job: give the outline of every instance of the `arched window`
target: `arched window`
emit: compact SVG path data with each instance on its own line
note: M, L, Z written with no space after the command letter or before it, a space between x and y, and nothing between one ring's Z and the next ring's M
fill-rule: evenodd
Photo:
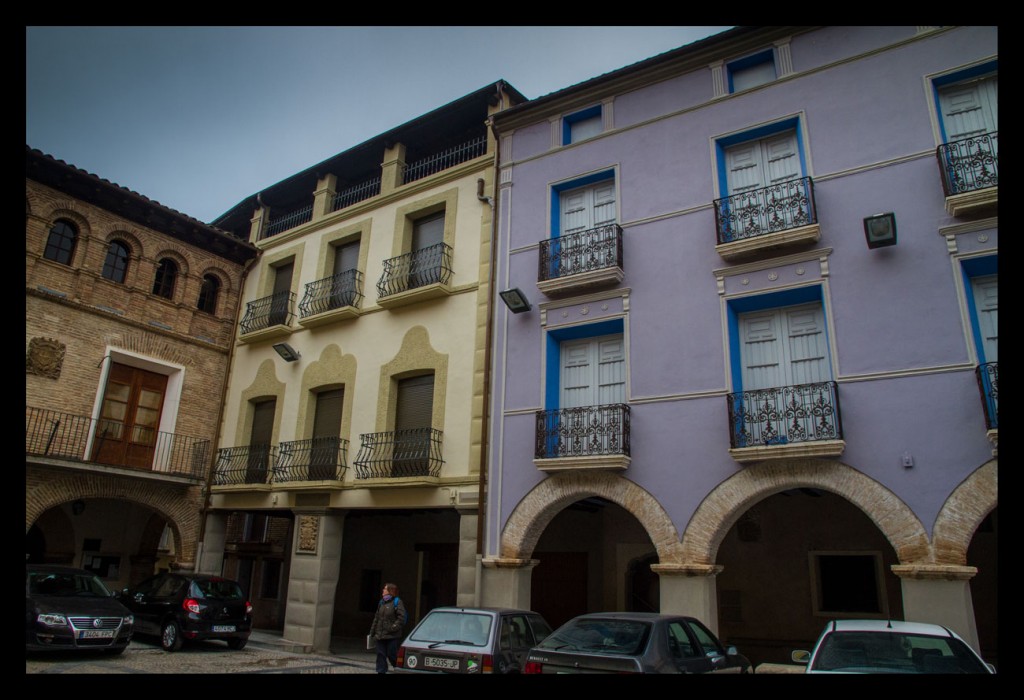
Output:
M171 258L164 258L159 261L156 270L154 284L152 292L156 295L169 299L173 298L178 269L177 265Z
M127 271L130 251L127 245L120 241L112 241L109 245L102 272L103 277L109 280L120 283L124 283Z
M216 311L216 306L218 298L220 285L218 278L209 274L204 276L200 290L197 305L198 309L207 313L214 314Z
M78 233L77 228L70 222L59 218L50 230L44 254L44 258L69 266L73 257L77 241Z

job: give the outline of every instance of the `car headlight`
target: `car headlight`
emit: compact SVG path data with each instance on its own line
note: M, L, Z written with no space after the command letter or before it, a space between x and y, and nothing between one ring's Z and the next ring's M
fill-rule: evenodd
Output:
M52 614L42 613L37 616L37 622L50 626L67 626L67 620L65 616L60 614Z
M133 625L134 621L134 616L131 614L124 616L122 621L124 625Z

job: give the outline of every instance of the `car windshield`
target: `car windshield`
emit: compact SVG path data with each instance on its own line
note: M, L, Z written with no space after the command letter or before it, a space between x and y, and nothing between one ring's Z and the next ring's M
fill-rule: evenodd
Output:
M110 592L96 576L87 574L43 572L29 572L29 591L31 595L52 596L102 597L110 597Z
M490 636L492 616L484 614L460 611L431 611L409 637L413 641L427 643L432 645L455 644L470 646L485 646Z
M240 599L245 598L240 587L236 582L225 579L200 579L192 582L190 588L189 595L194 598L213 598L225 600Z
M961 641L952 637L890 632L832 632L823 639L810 670L817 671L833 671L887 673L985 673L986 669L973 652Z
M642 621L593 618L572 620L547 638L537 647L546 650L591 651L619 655L639 655L646 645L650 632L650 623Z

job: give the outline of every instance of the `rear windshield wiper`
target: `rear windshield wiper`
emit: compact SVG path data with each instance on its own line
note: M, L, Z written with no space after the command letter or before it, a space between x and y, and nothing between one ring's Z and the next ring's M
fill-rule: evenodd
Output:
M464 640L455 639L453 640L447 640L434 642L429 645L428 648L432 649L440 645L445 644L450 644L470 646L478 646L472 642Z

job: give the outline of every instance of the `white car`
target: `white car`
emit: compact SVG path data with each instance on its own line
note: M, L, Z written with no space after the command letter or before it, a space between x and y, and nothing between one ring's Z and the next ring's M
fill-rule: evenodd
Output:
M995 667L985 662L961 637L948 628L937 624L888 620L837 620L828 623L819 638L813 651L799 650L792 652L791 658L795 663L806 664L806 673L889 673L934 674L995 673Z

